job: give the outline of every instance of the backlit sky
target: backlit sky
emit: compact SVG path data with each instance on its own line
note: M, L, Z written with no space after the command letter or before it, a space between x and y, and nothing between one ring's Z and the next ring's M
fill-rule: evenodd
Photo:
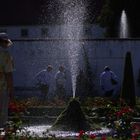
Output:
M42 22L49 23L62 22L60 21L59 20L60 12L62 12L62 8L60 4L59 5L59 1L67 1L74 2L74 0L1 0L0 7L0 25L6 25L10 24L14 25L23 24L37 24ZM99 10L102 4L101 3L102 0L97 0L96 5L95 4L95 0L84 0L82 1L86 2L87 10L89 17L87 17L87 20L93 21L94 19L94 15L97 15L97 13ZM46 17L44 22L44 17ZM79 0L81 1L83 0Z
M84 20L89 23L93 23L95 19L100 12L100 10L103 4L102 3L106 0L1 0L0 5L0 25L23 25L42 24L56 24L63 23L63 22L60 17L64 7L60 4L63 1L63 3L66 2L72 2L74 3L76 1L81 2L81 1L85 2L85 7L86 5L87 12L86 16ZM117 5L115 4L115 8L112 10L115 10L120 9L124 7L123 5L125 5L126 9L127 9L128 17L130 21L131 31L134 37L140 37L140 11L139 2L140 0L109 0L113 3L111 4L117 3L115 2L120 3Z

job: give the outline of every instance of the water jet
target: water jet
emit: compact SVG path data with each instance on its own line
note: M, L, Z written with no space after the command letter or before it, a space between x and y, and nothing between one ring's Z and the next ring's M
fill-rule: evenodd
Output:
M122 10L120 21L119 37L122 38L128 38L129 36L129 31L128 20L127 15L125 10Z

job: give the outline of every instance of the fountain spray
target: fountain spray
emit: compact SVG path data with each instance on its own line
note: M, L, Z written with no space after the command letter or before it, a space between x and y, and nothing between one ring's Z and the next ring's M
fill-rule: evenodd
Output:
M82 38L83 34L84 27L83 24L85 18L86 10L86 3L85 5L84 1L64 0L59 0L59 2L63 7L63 11L62 9L60 17L62 21L63 20L66 25L66 28L65 26L63 27L64 29L62 30L63 38L68 38L69 40L64 44L65 49L67 49L68 61L70 62L68 62L70 66L71 75L72 85L73 94L73 98L75 98L76 83L76 79L78 72L78 70L81 64L80 59L81 43L79 40Z
M120 23L119 36L121 38L128 38L129 36L129 32L128 21L127 16L125 10L123 10L121 14Z

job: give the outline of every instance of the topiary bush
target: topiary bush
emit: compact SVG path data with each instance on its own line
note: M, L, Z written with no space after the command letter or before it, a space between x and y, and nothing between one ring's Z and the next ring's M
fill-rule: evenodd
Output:
M135 86L133 72L133 67L131 57L131 52L127 52L125 58L124 73L123 78L122 89L121 94L121 98L124 99L125 102L130 106L135 106L136 102L135 91Z
M62 130L73 131L88 130L90 129L90 127L89 123L88 123L86 118L80 106L80 104L76 99L72 99L69 103L68 105L65 109L59 116L53 125L51 129L54 130Z

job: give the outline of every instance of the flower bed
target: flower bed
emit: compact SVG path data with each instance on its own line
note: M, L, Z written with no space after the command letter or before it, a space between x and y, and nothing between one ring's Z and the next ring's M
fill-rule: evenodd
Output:
M99 136L95 134L89 133L82 131L79 132L79 136L74 138L69 138L65 140L71 139L84 140L135 140L140 138L140 124L135 122L133 122L133 116L140 113L137 112L137 108L131 108L124 103L122 104L123 101L119 102L104 101L104 99L101 99L102 102L98 101L100 98L96 99L92 100L93 99L87 99L92 101L88 102L81 106L83 107L86 114L87 115L92 117L93 119L96 114L98 119L99 118L103 116L105 116L104 125L105 127L112 128L115 132L109 135L105 134L103 134ZM25 103L27 102L22 102L14 101L16 102L11 102L9 105L9 112L13 117L14 115L14 119L7 123L7 125L4 130L6 135L0 137L0 140L4 138L4 137L8 137L8 140L14 139L21 140L43 140L46 138L40 138L38 135L34 136L30 135L28 131L24 130L24 135L20 136L16 133L22 130L23 130L21 116L23 113L28 107L29 106ZM54 136L50 136L52 137L47 137L48 140L55 140L66 139L64 138L57 138ZM94 119L89 123L94 123ZM30 106L32 106L31 103ZM91 102L94 101L93 103Z

